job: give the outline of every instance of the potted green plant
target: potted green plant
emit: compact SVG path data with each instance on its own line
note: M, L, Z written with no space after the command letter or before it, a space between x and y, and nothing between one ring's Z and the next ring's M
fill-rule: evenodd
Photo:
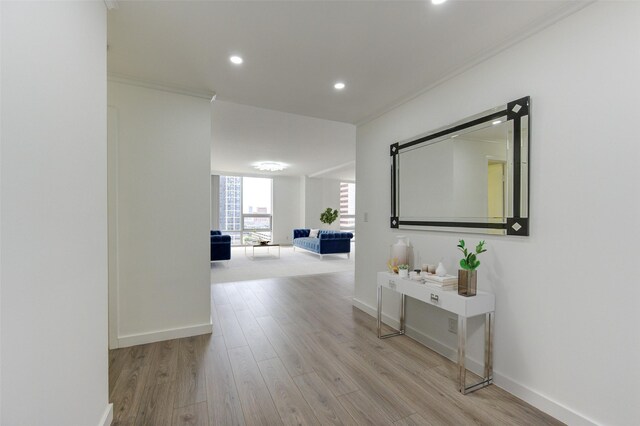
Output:
M407 278L408 277L408 273L409 265L407 264L400 264L402 265L398 265L398 271L399 277L403 278Z
M485 241L480 241L476 246L474 251L469 251L465 245L465 241L461 238L457 247L463 254L464 257L459 262L461 268L458 272L458 294L469 297L477 295L477 272L476 270L480 264L480 262L477 258L478 255L487 251L485 248Z
M337 219L339 214L338 210L329 208L328 208L323 212L321 213L320 217L320 221L329 225L330 225Z

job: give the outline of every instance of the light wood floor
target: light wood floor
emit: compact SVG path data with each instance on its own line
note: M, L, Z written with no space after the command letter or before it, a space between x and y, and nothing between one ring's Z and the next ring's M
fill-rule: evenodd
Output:
M375 336L375 319L351 306L353 290L353 273L329 274L212 285L213 334L110 351L110 399L114 406L114 425L304 425L308 424L363 425L537 425L561 423L495 386L491 386L464 397L455 389L456 368L453 363L404 336L381 340Z

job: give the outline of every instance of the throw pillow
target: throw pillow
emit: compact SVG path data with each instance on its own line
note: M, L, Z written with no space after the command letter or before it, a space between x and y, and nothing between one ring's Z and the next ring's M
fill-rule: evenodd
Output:
M310 232L309 237L313 238L317 238L318 237L319 229L311 229Z

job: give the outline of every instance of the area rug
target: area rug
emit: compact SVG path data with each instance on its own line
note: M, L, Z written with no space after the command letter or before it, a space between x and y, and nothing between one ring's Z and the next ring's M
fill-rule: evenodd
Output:
M353 271L355 254L352 243L350 259L347 259L345 254L335 255L325 255L322 260L317 255L299 250L294 252L292 246L286 246L280 247L280 258L277 258L277 248L270 248L268 253L265 248L256 248L255 257L251 258L252 251L251 247L247 247L247 256L244 247L231 247L231 259L227 265L223 262L215 262L211 264L211 283L219 283L261 279L267 278L319 274L335 272Z

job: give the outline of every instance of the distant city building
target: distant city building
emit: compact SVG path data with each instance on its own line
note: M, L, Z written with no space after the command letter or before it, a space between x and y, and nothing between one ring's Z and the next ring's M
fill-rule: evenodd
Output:
M341 182L340 185L340 230L346 231L355 232L355 184L351 183Z
M271 206L262 207L254 205L265 201L258 201L254 199L256 181L267 181L260 184L269 190L267 199L271 199L271 179L265 178L254 178L227 176L220 176L219 191L219 229L225 233L231 236L232 245L248 244L258 239L271 239ZM255 215L266 215L257 217ZM243 201L244 203L244 214L243 211Z
M220 176L219 209L219 229L225 231L241 231L241 187L242 177Z

